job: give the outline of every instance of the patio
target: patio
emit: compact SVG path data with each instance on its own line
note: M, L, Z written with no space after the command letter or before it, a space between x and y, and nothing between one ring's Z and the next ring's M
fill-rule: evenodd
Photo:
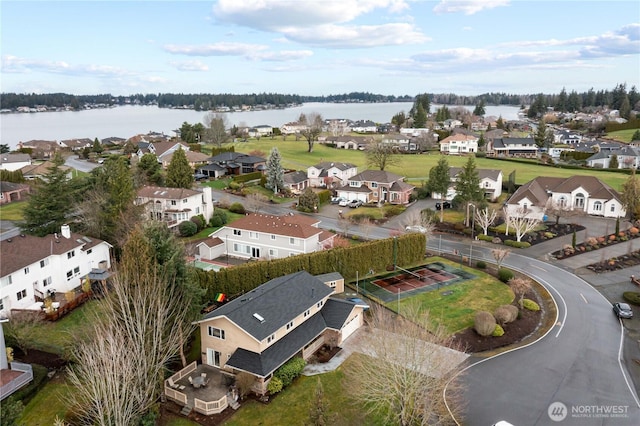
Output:
M224 374L218 369L205 364L197 364L195 361L175 374L165 381L165 394L167 398L185 407L191 408L200 414L209 415L220 413L230 405L235 405L235 397L230 394L230 385L233 380L230 376ZM202 377L202 373L206 374L205 385L197 388L189 382L189 378Z

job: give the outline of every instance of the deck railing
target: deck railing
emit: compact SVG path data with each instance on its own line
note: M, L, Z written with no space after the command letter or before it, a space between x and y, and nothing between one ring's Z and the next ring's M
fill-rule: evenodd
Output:
M25 385L33 380L33 371L31 365L17 362L10 362L11 370L18 371L22 372L22 374L3 386L0 387L0 399L7 397L12 394Z
M194 399L194 407L195 411L204 415L211 415L220 413L226 409L228 405L227 395L225 395L217 401L212 401L206 402L199 399Z

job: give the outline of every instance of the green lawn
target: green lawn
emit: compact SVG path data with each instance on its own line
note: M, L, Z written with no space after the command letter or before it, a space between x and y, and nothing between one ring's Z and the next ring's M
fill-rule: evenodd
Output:
M24 208L27 206L27 201L17 201L0 206L0 220L19 221L23 219L22 213Z
M640 129L629 129L625 130L621 130L613 132L607 133L607 137L615 140L628 143L631 142L633 134Z
M62 420L70 407L69 398L73 390L72 386L65 382L63 373L58 373L54 378L47 383L27 404L21 416L17 422L18 425L39 426L52 426L57 415Z
M453 334L469 327L473 326L475 312L482 310L493 312L498 306L511 303L514 298L514 294L508 286L491 276L478 270L462 266L463 270L475 274L478 278L447 286L435 291L420 294L400 301L400 314L404 308L417 302L423 310L428 310L430 323L426 326L434 330L437 326L442 326L448 334ZM438 262L452 266L460 269L461 265L439 257L429 258L429 262ZM391 302L386 305L392 310L397 311L398 302ZM451 292L451 294L443 295L444 292Z

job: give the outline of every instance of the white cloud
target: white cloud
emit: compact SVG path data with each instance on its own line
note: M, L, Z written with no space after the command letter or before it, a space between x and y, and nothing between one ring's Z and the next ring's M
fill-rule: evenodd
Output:
M289 29L284 33L289 39L316 47L347 48L374 47L379 46L417 44L431 40L410 24L398 23L391 23L377 26L338 26L329 24L310 28Z
M162 47L164 50L173 54L179 54L191 56L244 56L257 51L269 49L267 45L261 45L240 43L228 42L217 43L202 45L180 45L168 44Z
M502 6L505 6L509 4L510 0L441 0L441 2L436 5L433 10L435 14L452 13L463 13L466 15L472 15L481 11L491 9Z
M181 71L208 71L209 67L205 64L197 60L191 61L183 61L181 62L177 61L173 61L169 62L170 65Z
M275 61L279 62L297 60L306 58L312 56L314 52L307 50L297 50L293 51L289 51L257 52L246 57L256 60L267 61Z
M135 74L130 71L121 68L106 65L84 64L72 65L64 61L52 61L31 59L23 58L11 55L4 55L2 58L2 72L13 73L46 72L73 75L85 75L101 77L122 76L129 76Z

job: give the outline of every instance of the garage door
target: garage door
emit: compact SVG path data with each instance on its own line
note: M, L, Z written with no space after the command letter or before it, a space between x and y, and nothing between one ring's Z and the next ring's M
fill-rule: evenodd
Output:
M342 341L346 340L349 336L359 328L362 322L362 313L359 313L348 322L342 329Z

